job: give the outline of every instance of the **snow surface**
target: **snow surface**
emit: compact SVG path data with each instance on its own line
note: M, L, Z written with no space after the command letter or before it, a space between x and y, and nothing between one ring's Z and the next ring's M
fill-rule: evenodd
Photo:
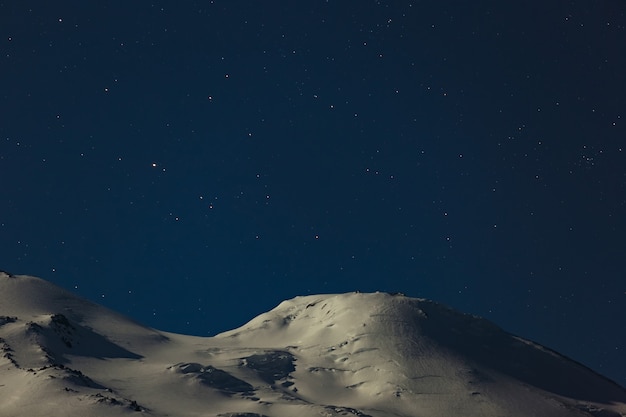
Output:
M457 312L431 301L384 293L357 293L305 296L288 300L237 329L207 338L181 335L154 330L40 279L28 276L12 276L0 271L0 417L77 416L83 417L140 415L161 416L281 417L358 416L364 417L523 416L559 417L571 416L626 417L626 390L591 370L547 348L512 335L481 318Z

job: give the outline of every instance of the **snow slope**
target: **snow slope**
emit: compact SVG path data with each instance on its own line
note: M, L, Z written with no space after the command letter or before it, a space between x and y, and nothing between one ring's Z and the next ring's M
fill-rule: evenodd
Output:
M257 317L240 328L207 339L153 330L36 277L0 275L0 417L149 415L154 416L290 417L349 416L375 417L504 416L584 416L613 417L626 416L626 389L547 348L507 333L482 318L461 314L434 302L383 293L364 294L358 293L296 297Z

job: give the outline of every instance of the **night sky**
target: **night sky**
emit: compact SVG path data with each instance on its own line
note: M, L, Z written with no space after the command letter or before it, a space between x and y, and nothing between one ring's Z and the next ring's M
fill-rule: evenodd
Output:
M462 311L486 317L511 332L538 341L626 385L626 3L622 1L484 2L358 1L32 1L0 1L0 268L13 273L39 276L154 327L179 333L211 335L240 325L289 297L318 293L388 291L440 301Z

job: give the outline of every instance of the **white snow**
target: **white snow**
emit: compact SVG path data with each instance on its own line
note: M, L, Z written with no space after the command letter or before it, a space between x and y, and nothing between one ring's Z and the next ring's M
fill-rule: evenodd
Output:
M259 316L240 328L207 339L153 330L36 277L0 275L0 417L153 415L158 416L304 417L335 416L409 417L470 416L491 417L502 416L582 416L613 417L626 416L626 390L581 365L539 345L507 333L482 318L462 314L431 301L381 293L358 293L319 295L294 298Z

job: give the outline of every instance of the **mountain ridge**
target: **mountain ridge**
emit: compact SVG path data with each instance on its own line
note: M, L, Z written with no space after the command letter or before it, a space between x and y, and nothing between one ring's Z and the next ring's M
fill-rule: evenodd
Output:
M0 398L0 416L45 416L50 406L62 404L63 415L114 416L138 412L158 416L227 416L262 415L270 417L337 415L382 417L401 416L524 416L528 415L626 417L626 390L614 382L548 348L508 333L486 319L458 312L433 301L385 293L355 293L300 296L285 301L238 328L206 338L174 334L150 328L38 278L0 273Z

